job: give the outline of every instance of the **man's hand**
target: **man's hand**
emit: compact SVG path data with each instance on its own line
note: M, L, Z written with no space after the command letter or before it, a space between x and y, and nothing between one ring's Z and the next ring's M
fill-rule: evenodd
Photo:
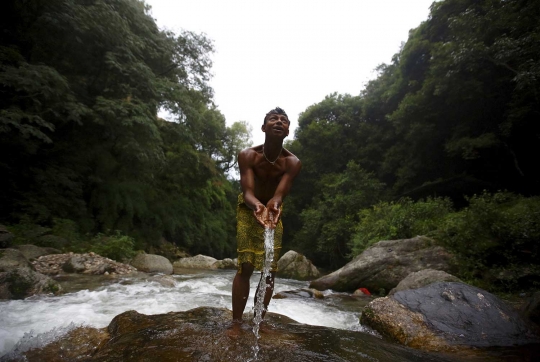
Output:
M261 226L265 228L270 226L268 222L268 209L262 204L258 204L257 203L256 208L253 212L254 215L257 221Z
M274 199L271 199L268 203L266 209L267 207L268 215L268 227L272 229L276 228L282 213L281 209L281 205L279 201Z

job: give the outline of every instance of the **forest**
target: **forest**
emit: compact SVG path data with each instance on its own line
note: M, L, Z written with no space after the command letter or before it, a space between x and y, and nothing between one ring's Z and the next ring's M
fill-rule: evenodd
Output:
M238 121L229 126L214 103L210 80L212 40L189 31L178 34L158 29L145 3L137 0L9 0L3 6L0 43L0 221L22 241L74 250L93 250L121 259L141 250L170 256L177 250L219 258L235 256L235 202L240 187L233 177L238 151L251 144L248 124ZM303 169L287 199L283 216L285 227L284 248L302 252L319 267L330 270L340 267L377 241L428 235L455 252L458 276L484 287L514 289L536 287L540 281L540 181L537 170L540 147L540 6L533 0L445 0L432 3L429 17L415 28L388 64L379 65L376 77L357 95L332 93L301 113L294 139L285 146L303 161ZM168 112L175 121L161 119L158 112Z

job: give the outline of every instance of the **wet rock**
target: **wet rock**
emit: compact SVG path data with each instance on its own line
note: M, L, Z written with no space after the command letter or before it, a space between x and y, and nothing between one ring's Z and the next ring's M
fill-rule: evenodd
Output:
M44 336L37 337L35 340L29 339L27 343L23 342L18 345L15 350L2 357L1 361L8 361L12 362L19 361L43 361L52 362L75 361L83 361L91 357L102 343L110 338L106 328L99 329L88 327L71 328L67 333L57 338L54 334L50 337L51 341L43 341Z
M149 273L161 273L169 275L173 273L173 266L170 261L166 258L162 256L153 254L139 254L131 261L131 265L141 271Z
M20 245L14 246L14 248L19 250L25 257L29 261L35 260L41 256L52 254L60 254L61 252L60 250L48 247L41 247L30 244Z
M84 333L79 333L78 344L85 346L81 353L81 359L85 361L158 361L162 362L175 361L247 361L253 359L253 348L255 341L251 323L246 322L233 339L230 335L229 328L232 316L229 310L216 308L202 307L186 311L155 315L145 315L130 311L120 314L112 320L107 329L108 335L103 338L102 333L84 340ZM268 323L258 342L260 350L256 360L260 362L279 361L312 362L365 361L390 361L439 362L450 361L447 357L404 348L384 341L370 334L323 327L304 325L279 314L267 313L266 319ZM47 351L47 356L57 356L51 361L72 361L78 359L62 349L66 344L60 340L56 344L32 350L34 358L26 358L29 362L46 360L38 358L41 351ZM94 355L86 352L95 350ZM67 334L66 339L74 338ZM4 361L15 361L10 358Z
M462 282L459 278L440 270L429 269L425 269L420 271L411 273L404 279L394 288L390 291L389 295L391 295L398 291L410 289L416 289L430 284L436 282L440 282L444 281L449 282Z
M91 252L92 253L78 254L73 253L61 254L53 254L42 256L31 263L38 272L48 275L56 275L64 272L71 273L77 273L99 275L106 273L113 274L128 274L136 271L136 267L114 261L108 258L103 257Z
M317 278L321 275L317 268L312 264L312 262L303 255L292 250L290 250L280 258L278 262L278 276L282 278L286 278L300 280L312 280Z
M172 288L176 286L176 282L174 278L172 276L168 275L155 275L150 279L160 284L165 287L170 288Z
M218 260L212 265L212 269L230 269L234 270L237 269L237 259L234 259L226 258L222 260Z
M375 299L364 309L361 319L361 323L370 327L392 340L413 348L435 351L474 347L509 346L540 342L534 330L519 316L517 312L493 295L483 290L462 283L450 282L437 282L421 288L399 291L389 297Z
M199 254L199 255L193 257L183 258L176 261L173 264L174 269L183 269L181 268L187 269L216 269L215 262L216 264L217 259Z
M310 283L310 288L321 290L332 289L338 291L351 292L360 287L364 287L372 291L378 291L387 292L393 288L410 273L425 269L433 269L451 272L450 262L453 256L442 247L435 244L433 240L426 237L419 236L411 239L380 241L369 248L339 270L315 280Z
M295 298L311 298L324 299L324 295L319 291L315 289L309 289L303 288L301 289L288 291L284 291L277 293L273 296L274 299Z
M25 257L23 253L19 250L11 248L6 249L0 249L0 272L8 272L8 271L20 268L33 268L29 261Z
M9 232L5 226L0 224L0 249L5 248L9 248L11 245L14 235L10 232Z
M60 284L48 277L29 268L21 268L13 269L7 272L0 273L0 299L23 299L33 295L40 294L58 293L62 290Z
M62 270L68 273L82 273L86 271L88 263L88 257L86 257L82 255L74 255L69 257L66 262L62 265ZM98 273L101 274L103 273Z

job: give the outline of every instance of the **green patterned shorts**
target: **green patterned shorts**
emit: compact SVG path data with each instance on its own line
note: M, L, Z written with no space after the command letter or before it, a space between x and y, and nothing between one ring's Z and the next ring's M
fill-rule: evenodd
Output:
M264 264L265 257L264 240L264 228L258 223L253 214L253 211L244 204L243 194L238 195L237 214L237 241L238 263L238 270L241 274L241 267L242 263L249 262L258 270L262 271ZM274 259L271 265L271 271L277 271L277 261L280 256L282 244L283 228L282 221L280 219L275 230L274 239Z

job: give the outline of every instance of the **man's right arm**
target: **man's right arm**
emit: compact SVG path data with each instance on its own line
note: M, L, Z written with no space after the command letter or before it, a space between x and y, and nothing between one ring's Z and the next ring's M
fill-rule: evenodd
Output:
M240 173L240 183L243 194L245 204L254 211L254 216L260 225L265 227L265 221L267 218L267 211L265 205L260 202L256 197L254 193L255 187L255 177L253 169L255 158L255 151L249 148L240 152L238 158L238 162Z

